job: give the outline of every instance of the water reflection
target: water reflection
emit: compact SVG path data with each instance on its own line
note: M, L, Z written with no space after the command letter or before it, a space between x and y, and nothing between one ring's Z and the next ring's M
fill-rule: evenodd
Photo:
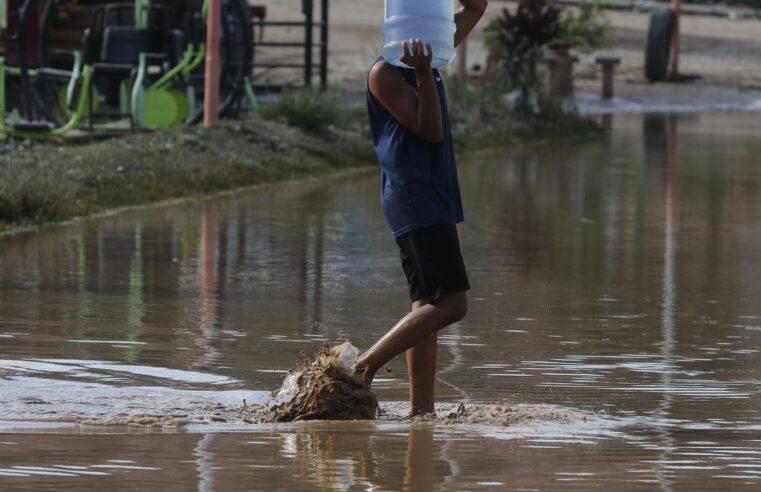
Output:
M662 313L661 318L663 333L661 350L664 368L674 367L675 333L674 313L676 297L675 270L675 250L674 201L677 159L677 119L670 115L652 115L644 119L645 148L647 157L646 164L649 169L665 170L665 205L662 302ZM667 470L660 465L669 463L671 453L676 449L675 441L668 426L661 426L660 435L663 442L658 471L658 478L662 491L672 491L672 485ZM663 370L662 377L663 396L655 413L659 420L665 422L669 420L672 403L672 370Z
M297 466L289 471L300 479L318 486L333 490L349 490L358 486L376 490L402 490L423 491L439 489L452 474L451 463L443 458L445 441L435 440L433 428L426 425L412 427L408 430L392 434L390 439L382 439L371 429L354 428L336 432L323 431L280 434L280 452L282 456L295 458Z
M415 491L425 491L434 490L435 481L434 458L438 454L434 448L434 440L433 432L429 429L416 429L414 428L410 431L405 462L404 489ZM436 480L436 484L440 483Z
M194 341L201 352L191 365L194 369L206 369L212 367L220 358L219 352L214 345L217 338L217 307L216 290L217 280L216 275L217 253L217 236L216 223L211 211L207 210L202 214L201 225L201 238L199 258L200 293L199 298L199 329Z
M215 490L214 469L213 462L214 454L208 449L215 438L215 434L204 434L194 449L194 455L196 458L196 467L199 477L197 490L200 492L210 492Z

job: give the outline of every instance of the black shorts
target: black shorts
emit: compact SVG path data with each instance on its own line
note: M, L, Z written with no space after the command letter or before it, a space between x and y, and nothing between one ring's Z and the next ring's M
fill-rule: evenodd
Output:
M440 224L411 231L396 238L396 241L400 248L400 255L403 269L408 281L411 301L425 300L433 305L443 294L466 291L470 288L457 234L456 226L452 224Z

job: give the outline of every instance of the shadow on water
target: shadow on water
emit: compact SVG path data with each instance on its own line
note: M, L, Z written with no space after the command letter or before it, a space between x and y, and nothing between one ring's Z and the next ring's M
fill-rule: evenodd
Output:
M469 317L440 334L438 385L439 419L430 423L404 421L407 386L403 361L394 361L374 384L388 414L378 422L247 425L238 418L241 401L260 402L304 351L345 338L366 348L406 310L408 302L394 244L379 213L377 176L346 178L122 214L0 239L0 476L30 490L60 477L76 488L164 487L236 490L261 482L292 490L370 488L378 490L546 489L637 488L661 490L756 489L761 481L761 309L757 298L761 287L761 178L758 115L746 112L683 115L599 116L610 132L600 141L544 146L519 153L473 159L460 167L467 218L464 251L473 287ZM443 418L463 400L472 406L472 418L453 422Z

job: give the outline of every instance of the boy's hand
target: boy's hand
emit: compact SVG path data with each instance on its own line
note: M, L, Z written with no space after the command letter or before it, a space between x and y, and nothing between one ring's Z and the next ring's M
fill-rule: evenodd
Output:
M424 45L420 38L410 38L409 41L403 41L402 44L403 52L400 61L408 66L417 69L430 68L432 60L432 48L430 44ZM425 49L427 47L428 54L426 56Z
M438 90L431 65L432 59L432 48L430 44L426 45L418 38L402 42L403 52L399 60L415 70L416 88L401 77L397 68L384 61L374 64L369 74L368 85L370 92L380 103L398 122L420 138L430 143L440 143L444 137L442 113Z

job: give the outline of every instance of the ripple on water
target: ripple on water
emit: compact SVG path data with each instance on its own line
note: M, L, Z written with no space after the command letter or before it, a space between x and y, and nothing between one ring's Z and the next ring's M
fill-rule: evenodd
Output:
M10 432L24 429L49 430L74 426L73 421L85 426L124 425L170 429L183 426L192 431L206 432L253 429L241 416L242 403L261 404L268 398L269 392L241 390L187 390L156 386L118 386L96 382L86 382L18 375L0 379L0 413L6 421L0 425L0 432ZM593 436L616 436L623 422L603 414L549 405L468 404L460 406L452 403L436 404L439 417L408 420L408 402L386 402L381 405L382 414L376 425L409 424L413 422L427 422L448 429L456 429L501 439L554 437L582 442Z
M87 378L110 381L129 381L128 377L143 376L159 380L169 380L192 384L230 385L239 383L234 379L229 377L192 371L150 366L133 365L94 360L56 359L0 360L0 377L6 377L16 374L65 374L70 377Z
M4 468L0 467L0 476L9 477L32 477L36 476L49 477L96 477L111 476L118 473L161 471L161 468L152 466L140 466L136 462L129 460L105 460L105 462L86 465L54 464L50 466L16 465Z

